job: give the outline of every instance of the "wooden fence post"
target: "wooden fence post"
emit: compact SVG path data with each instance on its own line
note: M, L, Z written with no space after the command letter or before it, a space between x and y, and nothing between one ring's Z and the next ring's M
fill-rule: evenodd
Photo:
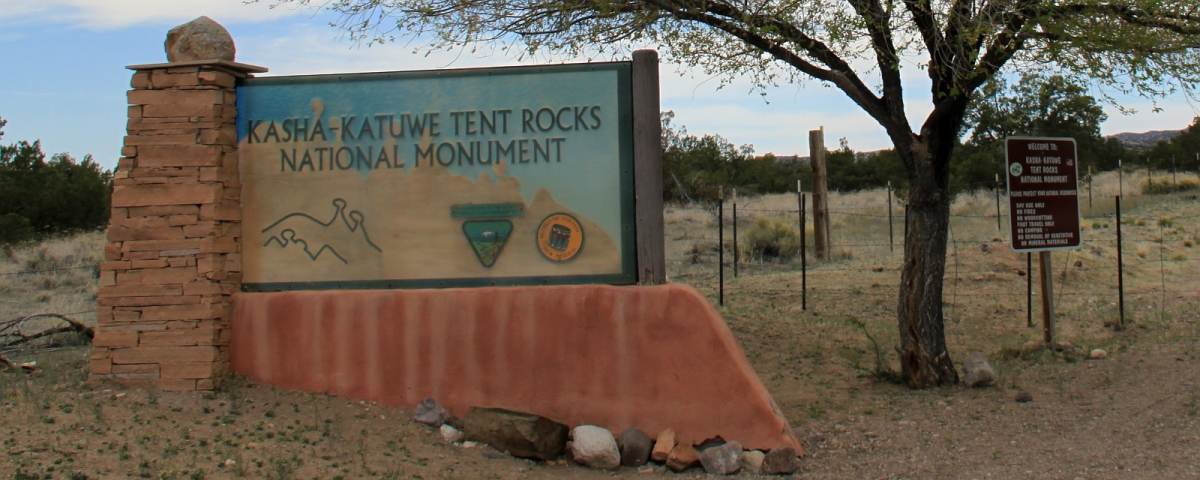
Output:
M813 188L814 230L815 256L824 260L828 260L830 256L830 244L828 209L827 178L827 172L825 162L825 147L822 126L821 130L813 130L809 132L810 153L810 162L813 172Z

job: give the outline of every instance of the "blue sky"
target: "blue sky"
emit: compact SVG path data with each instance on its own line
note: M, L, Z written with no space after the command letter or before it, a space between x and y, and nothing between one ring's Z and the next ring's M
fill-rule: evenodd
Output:
M167 29L205 14L227 27L238 45L237 61L268 67L272 74L354 72L509 65L519 64L516 59L498 52L492 55L464 53L413 54L416 44L357 47L327 25L335 16L307 10L268 9L264 4L245 5L239 0L0 0L0 117L9 121L2 143L40 139L47 153L68 152L77 157L90 153L106 168L116 165L125 127L125 94L131 73L125 65L164 62L163 42ZM751 91L750 82L741 78L718 90L719 81L701 73L666 64L662 68L662 108L676 111L676 124L686 125L692 134L717 133L737 144L752 144L759 153L807 155L807 131L824 125L830 148L843 136L855 150L874 150L891 146L881 128L839 92L812 81L769 89L765 98ZM1179 95L1159 102L1162 112L1153 112L1149 102L1133 97L1123 102L1140 113L1126 116L1111 110L1102 133L1185 128L1200 111ZM904 71L911 123L919 125L928 111L928 83L915 67Z

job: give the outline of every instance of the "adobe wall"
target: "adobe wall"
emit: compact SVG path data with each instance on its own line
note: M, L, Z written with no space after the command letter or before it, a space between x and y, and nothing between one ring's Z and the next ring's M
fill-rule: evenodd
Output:
M241 234L240 186L236 148L236 79L266 69L225 61L202 61L135 66L128 98L128 131L114 180L111 221L108 228L105 261L101 262L98 319L91 360L91 375L130 384L169 390L209 390L217 387L229 364L231 296L241 288L241 263L239 241Z

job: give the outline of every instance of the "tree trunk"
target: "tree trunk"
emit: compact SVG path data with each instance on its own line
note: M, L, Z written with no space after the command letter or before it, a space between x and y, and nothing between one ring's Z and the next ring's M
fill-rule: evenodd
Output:
M931 119L922 129L922 135L911 140L903 147L897 142L897 149L908 168L910 187L907 209L907 230L897 313L900 343L897 348L904 377L912 389L959 383L959 377L946 346L943 319L943 276L945 271L950 204L952 199L949 187L949 158L954 146L955 135L961 116L959 112L957 122L952 118Z

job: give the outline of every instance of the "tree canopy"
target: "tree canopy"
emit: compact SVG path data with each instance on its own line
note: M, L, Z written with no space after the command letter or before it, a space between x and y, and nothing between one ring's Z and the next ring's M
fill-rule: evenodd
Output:
M1181 90L1192 96L1200 80L1200 4L1194 0L524 0L334 0L319 5L343 15L335 24L360 42L388 42L404 36L430 38L432 48L473 48L490 43L564 57L619 55L639 45L655 45L668 60L695 67L728 80L745 74L759 86L813 79L840 90L887 132L909 178L906 239L897 310L901 372L913 387L958 383L958 375L945 343L942 290L949 220L951 154L957 146L969 102L979 88L1002 71L1057 72L1079 84L1091 84L1106 91L1159 97ZM925 119L909 119L903 69L918 68L928 77L930 109ZM309 4L312 0L267 0L280 4Z
M100 228L108 223L112 182L111 172L105 171L87 154L80 162L67 153L54 154L48 162L39 142L21 141L11 145L0 145L0 243L25 241L38 235ZM7 122L0 118L0 128Z

